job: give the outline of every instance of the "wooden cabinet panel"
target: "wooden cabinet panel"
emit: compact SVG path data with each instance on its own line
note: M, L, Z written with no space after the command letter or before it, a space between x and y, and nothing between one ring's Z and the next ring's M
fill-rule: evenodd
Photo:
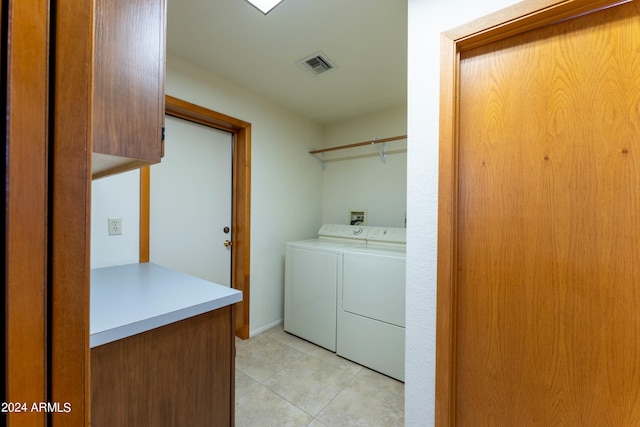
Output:
M166 0L130 0L125 2L106 0L96 0L94 97L93 178L159 162L162 155L162 131L164 116L165 42L166 24Z
M98 427L105 426L233 426L234 404L234 375L235 340L232 305L91 349L92 426Z

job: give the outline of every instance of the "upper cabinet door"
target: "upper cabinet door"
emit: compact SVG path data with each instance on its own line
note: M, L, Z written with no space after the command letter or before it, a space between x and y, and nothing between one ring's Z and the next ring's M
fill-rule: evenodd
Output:
M159 162L163 154L163 140L166 27L166 0L130 0L124 1L96 0L95 49L93 148L93 177L95 178Z

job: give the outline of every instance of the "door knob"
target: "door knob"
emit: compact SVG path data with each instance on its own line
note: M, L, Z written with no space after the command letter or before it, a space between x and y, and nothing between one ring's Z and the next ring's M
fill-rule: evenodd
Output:
M228 240L225 240L224 242L224 246L227 247L233 246L232 245L232 241Z

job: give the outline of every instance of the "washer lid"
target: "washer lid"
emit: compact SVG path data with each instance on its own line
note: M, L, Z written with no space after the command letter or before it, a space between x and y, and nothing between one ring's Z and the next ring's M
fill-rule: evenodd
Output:
M310 239L312 240L295 241L291 242L287 242L286 245L292 247L304 248L316 250L323 250L339 249L344 248L351 247L355 245L360 245L364 246L364 242L353 241L347 240L332 240Z
M349 256L370 257L374 256L391 258L406 259L406 249L404 245L382 246L373 246L369 245L365 247L346 247L341 250L345 257Z

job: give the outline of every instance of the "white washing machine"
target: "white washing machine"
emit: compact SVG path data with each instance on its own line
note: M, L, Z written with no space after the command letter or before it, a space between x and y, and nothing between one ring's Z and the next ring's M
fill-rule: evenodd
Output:
M368 228L364 226L325 224L320 228L317 239L291 242L286 243L284 299L284 330L332 351L336 352L336 313L339 251L349 247L364 246Z
M404 382L405 328L406 239L406 229L387 227L369 227L366 247L341 248L340 271L338 284L337 333L336 354Z

